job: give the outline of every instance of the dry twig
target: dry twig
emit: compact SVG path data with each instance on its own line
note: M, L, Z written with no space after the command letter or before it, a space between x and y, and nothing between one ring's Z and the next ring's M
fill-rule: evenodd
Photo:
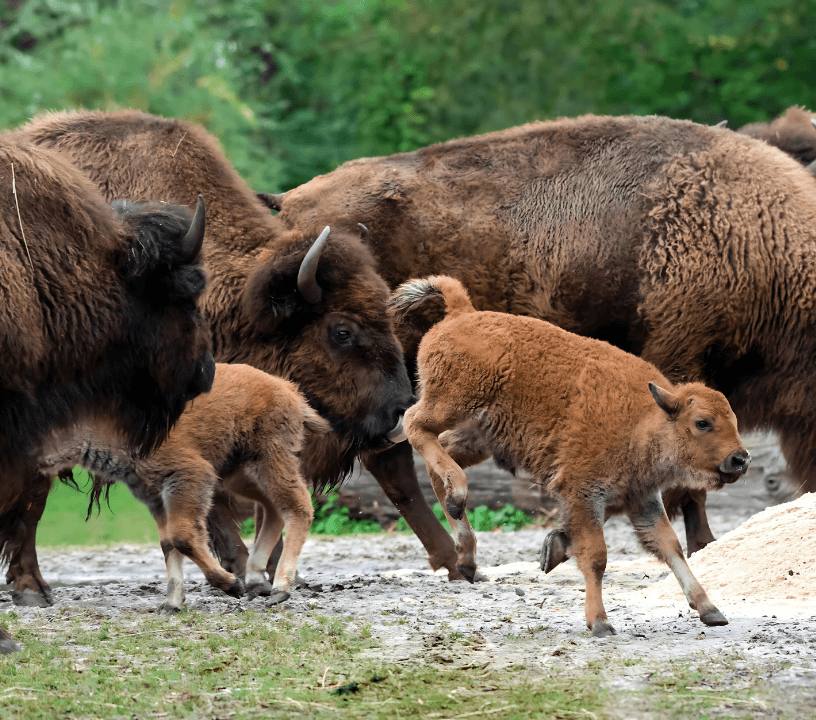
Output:
M13 162L11 163L12 181L12 191L14 196L18 219L22 235L23 242L25 246L29 261L33 270L33 264L23 228L19 206L18 197L16 191L16 181Z

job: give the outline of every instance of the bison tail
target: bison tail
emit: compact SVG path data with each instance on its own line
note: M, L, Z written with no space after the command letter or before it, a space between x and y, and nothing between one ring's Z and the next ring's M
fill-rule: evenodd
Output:
M306 430L316 435L324 435L332 430L331 424L321 416L312 408L304 402L302 407L303 413L304 426Z
M475 311L466 290L460 281L448 276L431 276L426 278L410 280L398 287L392 294L389 304L389 311L397 323L401 323L409 316L420 313L425 320L426 330L444 318Z

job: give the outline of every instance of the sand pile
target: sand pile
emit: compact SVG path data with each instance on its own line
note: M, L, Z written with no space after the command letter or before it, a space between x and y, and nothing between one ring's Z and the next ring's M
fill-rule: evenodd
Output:
M808 493L794 501L769 508L751 517L741 525L694 555L688 560L692 571L715 602L718 598L749 601L788 600L816 603L816 493ZM677 581L671 575L655 585L655 592L664 597L674 597L680 593Z

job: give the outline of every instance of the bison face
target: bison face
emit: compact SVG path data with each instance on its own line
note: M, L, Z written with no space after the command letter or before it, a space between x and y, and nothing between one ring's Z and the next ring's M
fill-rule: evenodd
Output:
M649 388L655 401L667 416L669 431L671 435L672 454L678 462L690 470L689 484L704 489L718 490L728 483L732 483L745 474L751 459L738 434L736 417L726 399L722 394L699 383L681 385L672 393L650 382Z
M130 231L130 247L124 269L127 287L127 306L121 343L106 358L119 390L120 408L128 419L128 426L140 428L134 443L145 452L160 443L182 412L188 400L210 390L215 372L209 328L196 303L205 287L205 275L198 262L204 231L204 204L200 197L196 215L191 219L187 208L159 205L138 206L123 200L112 205Z
M251 327L252 337L243 340L241 353L232 352L229 359L247 362L272 373L283 375L297 383L313 408L330 421L335 437L322 440L318 453L336 456L315 466L306 461L312 478L332 483L349 470L357 453L385 448L399 435L402 414L415 400L404 363L402 349L395 335L387 312L388 288L375 270L373 260L358 238L341 232L329 238L327 233L316 241L295 233L269 253L268 260L248 278L243 297L244 327ZM323 466L333 477L323 476Z

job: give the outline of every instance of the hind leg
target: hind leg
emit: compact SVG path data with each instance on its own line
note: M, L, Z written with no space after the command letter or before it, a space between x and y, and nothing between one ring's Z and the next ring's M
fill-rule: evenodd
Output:
M209 463L202 461L195 466L187 465L183 471L178 471L163 481L162 494L166 515L166 539L173 548L196 563L202 571L208 583L234 597L241 597L244 593L244 583L232 573L225 571L212 555L209 548L206 520L211 508L212 497L218 479ZM165 552L165 557L176 557L171 553Z
M236 516L229 495L220 491L215 494L208 519L208 528L214 544L217 549L217 553L221 566L227 571L244 580L249 553L241 537L239 529L239 520Z
M436 495L450 524L457 554L457 569L470 582L474 581L476 566L475 560L476 538L465 513L467 497L467 480L464 472L442 445L439 438L440 434L453 428L460 418L448 412L442 407L426 402L424 397L418 404L406 411L404 418L404 427L410 443L424 459Z
M183 555L173 547L168 535L165 517L155 517L158 526L161 548L164 555L168 579L165 599L158 609L160 614L169 615L179 613L183 607L185 597L183 583Z
M692 573L682 553L679 541L666 515L660 493L656 493L651 496L639 507L631 510L627 513L634 526L638 538L643 546L668 565L677 579L691 608L698 611L702 622L710 626L727 625L728 621L710 600L702 587Z

